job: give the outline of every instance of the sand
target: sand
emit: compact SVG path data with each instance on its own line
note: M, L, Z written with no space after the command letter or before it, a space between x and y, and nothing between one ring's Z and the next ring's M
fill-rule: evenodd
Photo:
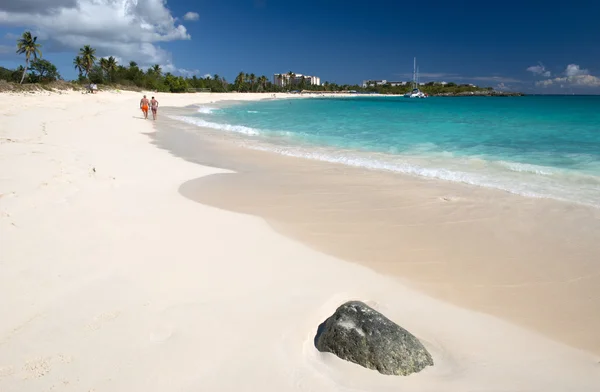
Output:
M183 195L206 205L262 217L277 231L333 256L360 263L379 272L404 279L407 284L436 297L470 309L501 317L565 343L600 355L600 262L600 248L596 245L600 234L600 209L548 199L528 198L493 189L390 173L286 156L250 148L266 147L235 137L224 138L222 132L177 122L159 124L159 132L153 135L157 145L188 160L237 172L198 178L184 183L180 190ZM181 109L168 109L176 119L181 115Z
M152 144L153 122L140 119L139 94L102 92L98 94L0 95L0 324L0 391L231 391L248 390L275 391L596 391L600 382L600 357L500 319L438 300L412 288L398 278L312 249L273 230L262 217L232 212L195 202L179 193L183 183L228 171L183 160ZM434 356L435 366L409 377L387 377L314 350L313 339L317 326L342 302L354 299L364 300L419 337ZM247 94L173 95L156 94L163 107L221 100L258 99L265 96Z

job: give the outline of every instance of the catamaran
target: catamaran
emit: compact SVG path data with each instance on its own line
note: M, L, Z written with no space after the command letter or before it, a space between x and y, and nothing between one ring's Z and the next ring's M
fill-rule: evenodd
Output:
M420 91L418 87L418 69L416 65L416 56L414 59L413 80L413 88L411 92L404 95L405 97L412 98L427 98L428 96L427 94Z

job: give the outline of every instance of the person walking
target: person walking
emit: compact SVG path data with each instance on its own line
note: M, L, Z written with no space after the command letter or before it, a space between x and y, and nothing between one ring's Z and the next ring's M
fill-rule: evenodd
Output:
M140 102L140 108L144 114L144 118L147 119L148 116L149 102L145 95L144 95Z
M151 107L153 118L153 120L156 120L157 116L157 112L159 104L159 102L154 98L156 97L152 97L150 103L151 103Z

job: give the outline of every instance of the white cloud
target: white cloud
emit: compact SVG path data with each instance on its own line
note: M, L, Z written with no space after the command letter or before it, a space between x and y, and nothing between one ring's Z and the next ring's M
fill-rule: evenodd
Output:
M184 15L183 19L187 21L198 21L199 19L199 14L195 12L188 12Z
M198 75L200 71L196 69L192 70L183 68L178 68L172 64L168 64L164 66L163 65L162 69L164 73L171 73L175 75L180 75L186 77L191 77L195 75Z
M561 88L568 87L572 87L576 86L581 87L600 87L600 77L589 75L574 75L576 76L554 78L536 82L536 86L544 87L548 87L554 85L560 85Z
M208 77L212 78L212 75L209 73L205 74L201 77L206 78L210 78Z
M512 89L509 86L504 83L500 83L496 86L496 90L502 91L506 91Z
M536 86L543 87L547 87L555 85L559 85L561 88L570 87L600 87L600 77L592 76L587 69L581 69L579 65L573 64L569 64L564 71L565 76L536 82Z
M4 37L7 40L16 40L21 37L20 36L15 34L10 33L6 33Z
M570 64L566 67L565 74L568 78L569 77L584 75L589 75L589 71L585 69L581 69L579 65L574 64Z
M551 76L551 72L546 70L544 65L540 63L539 65L531 66L526 69L528 71L536 75L542 76L545 77L549 77Z
M97 49L97 55L102 56L111 55L143 64L160 64L164 67L172 63L170 53L160 47L157 43L191 39L184 25L178 24L167 8L165 0L19 0L0 3L0 25L9 25L29 28L37 34L47 48L58 47L76 52L82 46L88 44Z

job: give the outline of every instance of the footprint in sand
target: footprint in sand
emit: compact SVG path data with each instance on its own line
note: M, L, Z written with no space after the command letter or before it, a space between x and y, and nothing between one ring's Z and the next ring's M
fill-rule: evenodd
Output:
M460 197L454 196L444 196L440 197L440 200L448 202L457 201L461 199Z
M160 325L162 326L158 326L151 331L149 335L149 338L151 342L163 342L169 339L173 334L173 329L171 326L165 325Z
M36 358L25 363L24 368L25 373L26 371L26 379L37 378L43 377L45 375L50 372L51 368L50 362L48 358Z
M97 330L101 328L103 324L104 324L111 321L116 319L120 314L120 312L116 311L113 312L103 313L96 316L91 323L87 324L86 327L87 330Z

